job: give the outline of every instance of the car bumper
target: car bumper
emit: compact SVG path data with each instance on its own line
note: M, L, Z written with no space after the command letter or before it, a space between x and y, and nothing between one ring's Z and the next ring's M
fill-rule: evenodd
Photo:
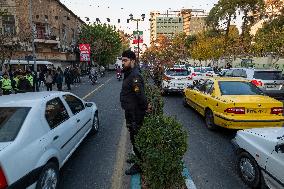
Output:
M182 88L164 88L162 89L166 92L182 92L183 94L184 89Z
M284 121L283 117L277 118L263 119L251 120L245 119L230 118L225 116L219 115L215 115L214 120L216 124L222 127L230 129L245 129L256 128L275 127L283 127L284 125Z
M235 153L237 153L237 152L240 148L236 141L236 138L233 138L231 141L232 146Z

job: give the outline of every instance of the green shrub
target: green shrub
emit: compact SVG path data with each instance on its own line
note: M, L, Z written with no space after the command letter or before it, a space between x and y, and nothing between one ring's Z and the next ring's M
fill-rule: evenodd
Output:
M184 179L182 175L183 166L182 159L187 149L187 133L182 129L182 125L174 118L168 117L161 115L156 116L150 116L146 117L143 126L136 137L136 145L140 152L142 156L142 161L138 162L142 169L143 174L147 185L150 189L168 189L181 188L184 184Z

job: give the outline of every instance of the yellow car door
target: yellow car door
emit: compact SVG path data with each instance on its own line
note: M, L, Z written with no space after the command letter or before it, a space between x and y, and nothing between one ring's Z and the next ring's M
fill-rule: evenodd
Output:
M199 112L203 115L205 115L205 108L211 105L213 100L211 95L214 88L214 82L211 80L207 80L200 89L198 96L198 101L197 99L199 106Z

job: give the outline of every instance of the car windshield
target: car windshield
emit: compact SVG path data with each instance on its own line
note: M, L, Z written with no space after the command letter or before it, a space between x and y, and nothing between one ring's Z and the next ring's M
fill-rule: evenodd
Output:
M270 80L282 80L284 79L282 75L282 72L280 71L255 71L254 76L255 79Z
M199 67L198 68L194 68L194 72L203 73L204 73L204 70Z
M170 76L188 76L189 74L188 70L184 69L169 69L171 70L167 70L166 74Z
M263 95L262 91L254 85L253 84L249 82L235 81L219 81L219 85L221 93L221 95Z
M31 108L27 107L0 107L0 142L6 142L13 141L16 137L18 133L21 128L24 121Z

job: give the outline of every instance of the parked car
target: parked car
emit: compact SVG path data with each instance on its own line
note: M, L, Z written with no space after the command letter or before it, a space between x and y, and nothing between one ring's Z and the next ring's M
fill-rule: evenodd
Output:
M201 67L188 67L188 70L190 74L190 76L192 79L193 80L197 80L201 79L203 75L203 71Z
M214 129L218 126L230 129L240 129L260 127L282 127L284 122L283 111L283 106L282 102L264 95L260 89L247 80L240 78L230 78L214 77L199 81L195 86L191 86L184 90L184 104L185 106L189 105L195 109L205 118L206 125L208 129Z
M270 69L264 69L244 68L234 68L226 72L225 76L228 77L240 77L245 78L249 80L255 85L259 87L264 93L272 97L283 99L284 99L284 79L281 71L274 70Z
M284 189L284 128L263 128L259 129L250 129L246 130L238 131L235 138L232 141L235 148L237 157L236 166L239 174L241 178L246 184L252 188L257 188Z
M86 102L73 94L66 92L41 92L35 93L14 94L0 97L0 179L0 184L1 188L25 188L31 186L28 188L46 189L44 188L56 189L59 182L59 170L72 154L87 135L89 133L95 134L99 128L98 110L96 104L92 102Z
M189 74L189 72L187 69L179 68L171 68L165 70L162 80L162 94L165 94L171 92L181 92L189 85L193 82Z

